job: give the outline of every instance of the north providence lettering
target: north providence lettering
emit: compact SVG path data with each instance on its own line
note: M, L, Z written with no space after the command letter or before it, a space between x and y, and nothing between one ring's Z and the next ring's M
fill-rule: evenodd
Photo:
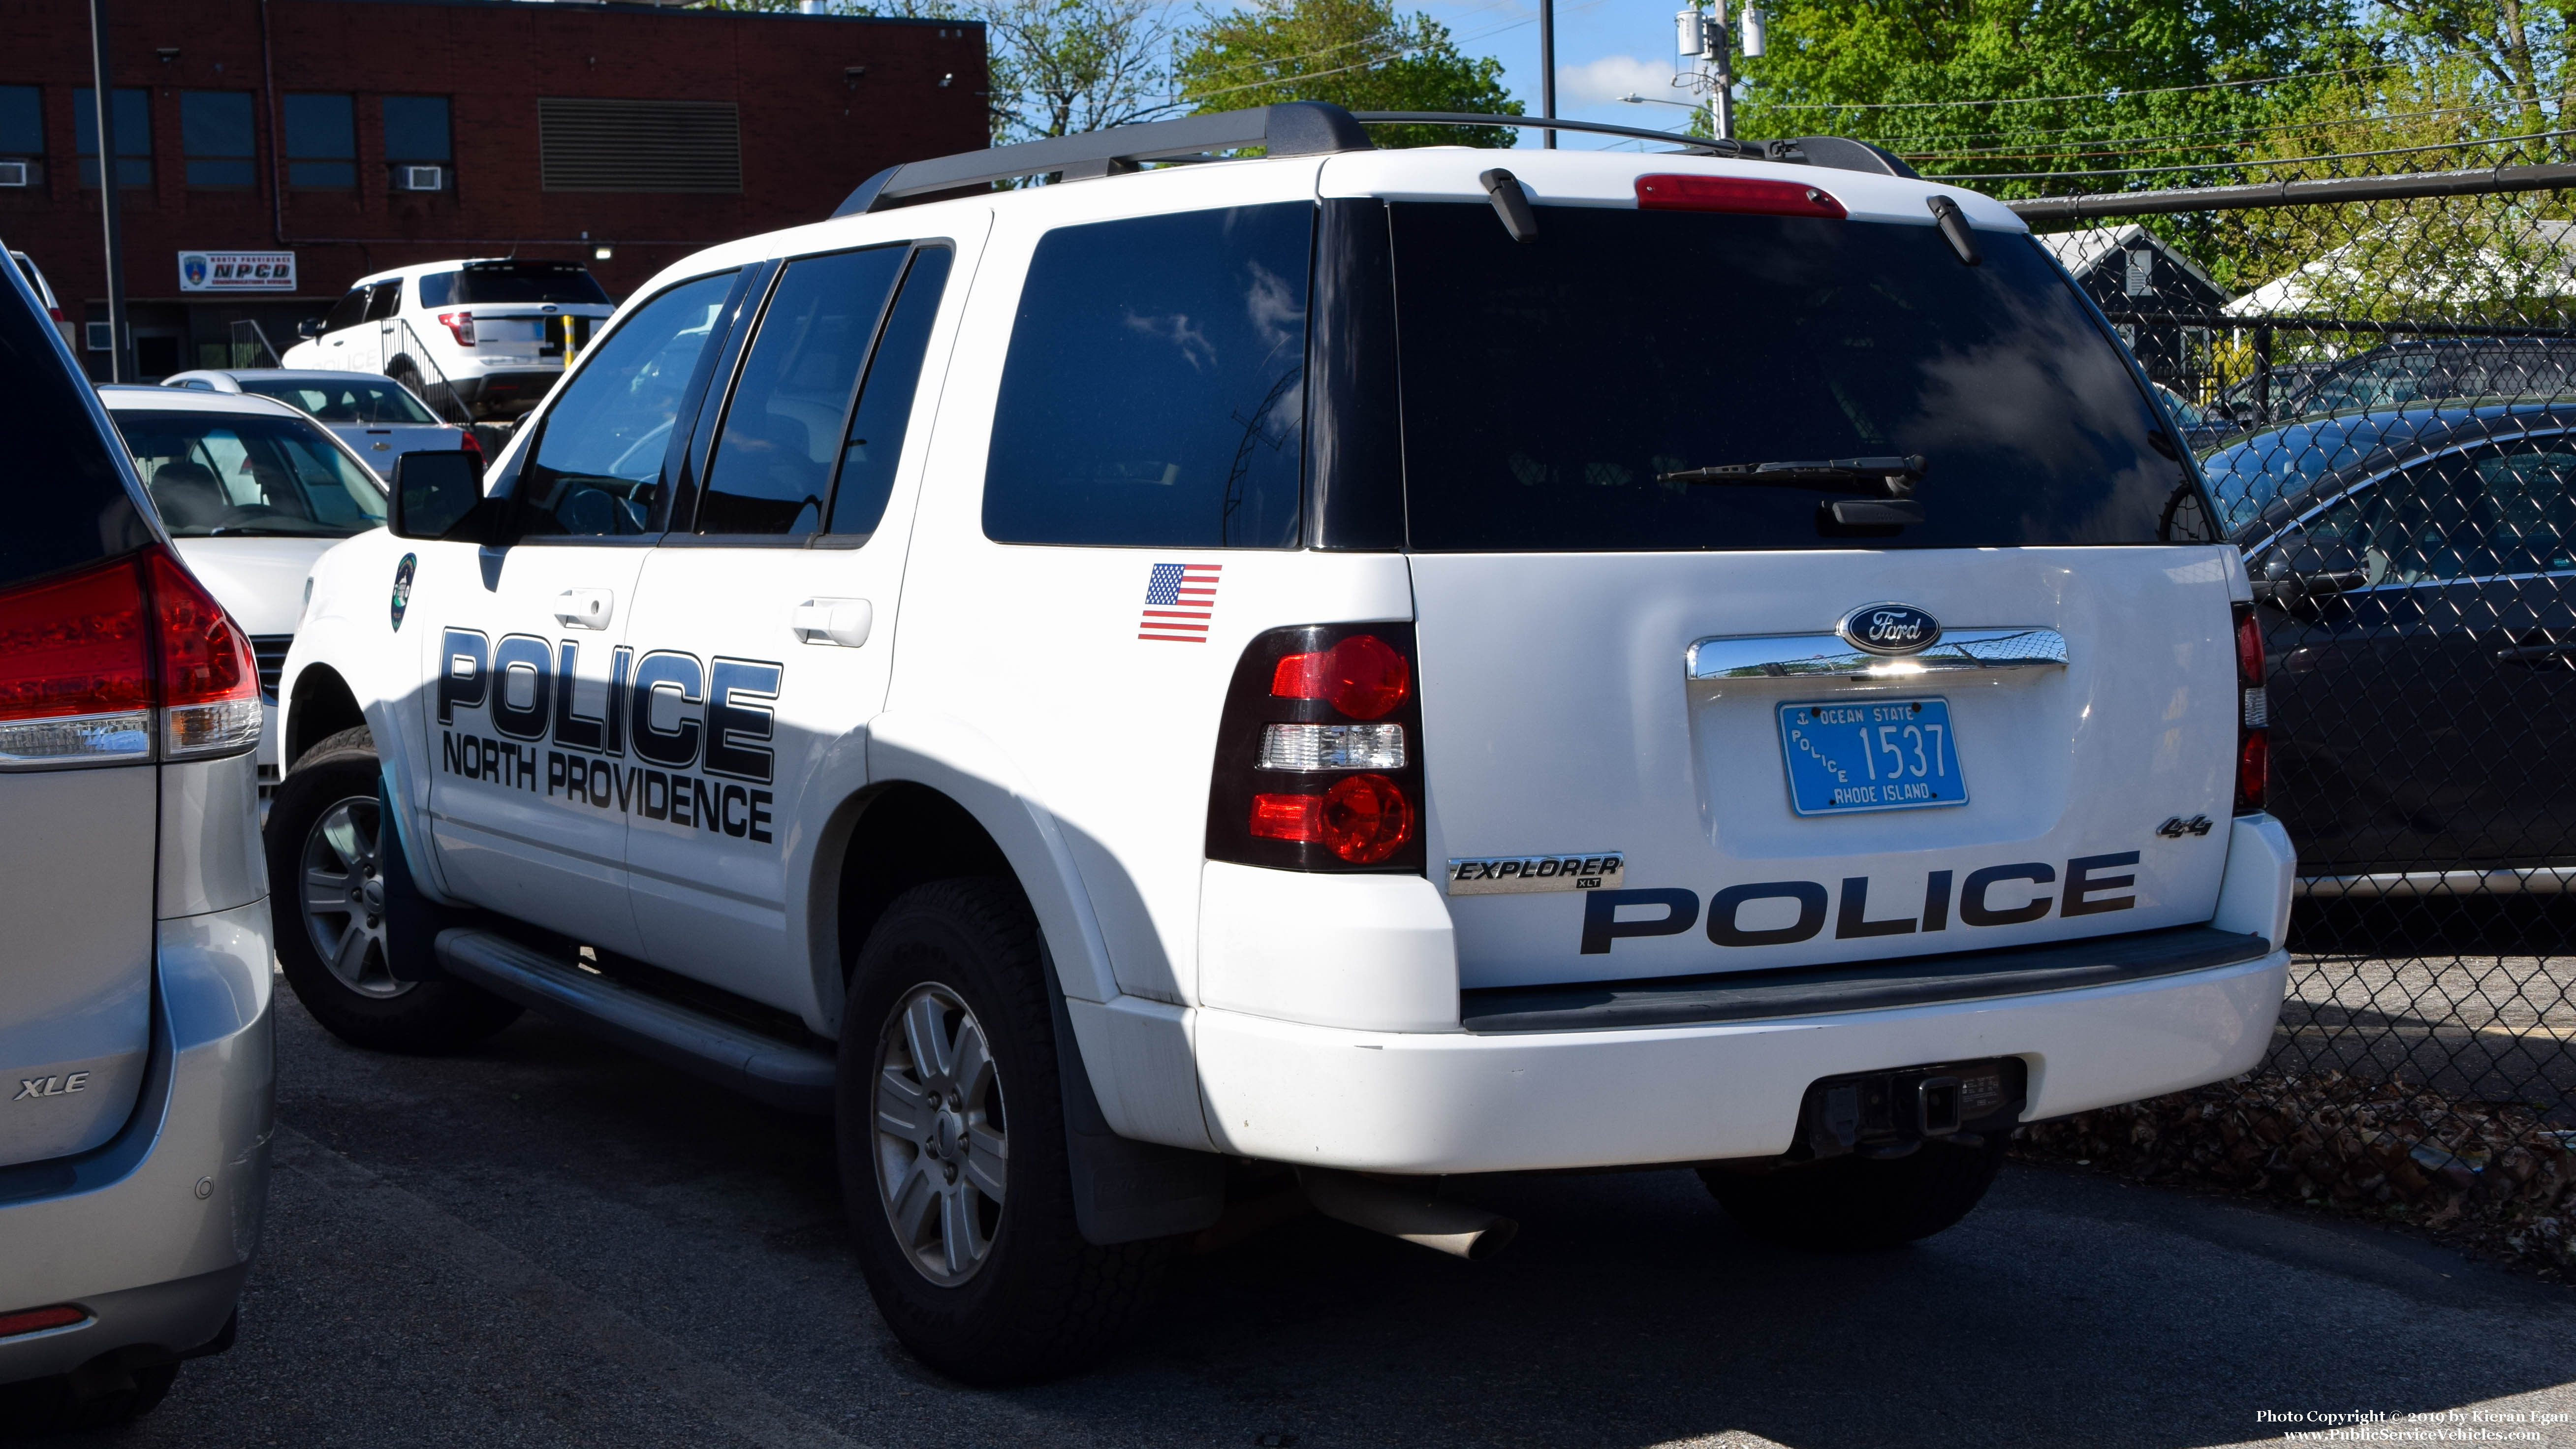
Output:
M608 680L579 680L579 642L506 634L496 646L480 631L446 628L435 700L441 736L440 769L445 773L757 843L774 844L772 803L774 710L784 672L781 663L718 656L706 661L682 651L611 648ZM459 710L483 710L493 734L452 730ZM596 713L583 713L585 692L597 701Z

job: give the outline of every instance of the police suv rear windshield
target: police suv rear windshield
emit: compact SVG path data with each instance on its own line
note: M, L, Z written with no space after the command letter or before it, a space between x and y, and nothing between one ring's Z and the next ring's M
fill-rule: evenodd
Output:
M470 264L456 272L423 274L418 283L422 306L552 303L565 304L610 305L610 299L588 271L576 263L500 261Z
M2197 485L2122 356L2036 244L2017 234L1977 232L1983 264L1967 267L1931 226L1769 216L1542 206L1536 239L1520 244L1484 204L1392 204L1408 541L1418 551L1524 551L1890 548L2209 542L2217 536ZM1904 488L1875 478L1764 487L1657 477L1706 467L1912 456L1924 459L1909 496L1922 521L1851 523L1833 515L1837 499L1887 499Z

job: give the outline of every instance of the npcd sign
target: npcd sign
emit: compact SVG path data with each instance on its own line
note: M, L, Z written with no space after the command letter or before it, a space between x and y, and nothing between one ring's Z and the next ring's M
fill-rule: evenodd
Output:
M178 255L180 282L182 292L294 291L296 287L295 254L291 251L263 252L230 252L180 251Z

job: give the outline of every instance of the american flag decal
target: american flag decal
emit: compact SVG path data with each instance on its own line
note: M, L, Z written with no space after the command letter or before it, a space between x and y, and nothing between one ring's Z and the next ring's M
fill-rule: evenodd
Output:
M1220 565L1196 563L1159 563L1152 565L1139 625L1138 639L1171 642L1205 643L1219 582Z

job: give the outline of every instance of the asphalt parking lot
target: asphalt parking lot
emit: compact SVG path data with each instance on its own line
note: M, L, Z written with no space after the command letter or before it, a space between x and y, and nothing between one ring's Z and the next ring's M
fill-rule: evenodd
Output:
M1855 1259L1786 1255L1737 1234L1686 1172L1483 1180L1462 1193L1521 1218L1520 1240L1478 1266L1311 1217L1178 1267L1155 1321L1105 1368L1065 1383L1011 1392L962 1390L914 1365L880 1325L846 1245L823 1124L772 1113L529 1017L466 1057L418 1060L361 1053L322 1033L280 985L280 1126L270 1220L234 1353L188 1366L164 1407L125 1434L56 1442L146 1445L1281 1445L1459 1445L2200 1446L2276 1439L2265 1413L2488 1411L2525 1442L2576 1444L2576 1428L2537 1417L2576 1413L2576 1293L2490 1269L2402 1236L2018 1166L1966 1225L1913 1250Z

